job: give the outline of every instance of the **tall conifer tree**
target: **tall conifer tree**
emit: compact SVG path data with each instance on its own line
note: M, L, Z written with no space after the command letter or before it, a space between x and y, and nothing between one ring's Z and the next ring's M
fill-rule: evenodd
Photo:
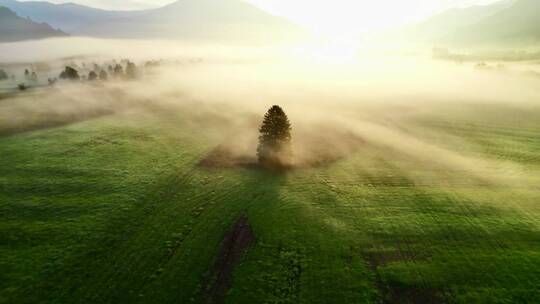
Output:
M292 156L291 141L291 125L286 114L281 107L275 105L266 113L260 130L259 143L257 151L259 163L265 167L280 168L290 165Z

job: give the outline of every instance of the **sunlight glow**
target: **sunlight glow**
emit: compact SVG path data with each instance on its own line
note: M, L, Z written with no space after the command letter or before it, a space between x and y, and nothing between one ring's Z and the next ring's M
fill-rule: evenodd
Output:
M341 0L323 1L301 0L238 0L248 2L272 13L289 19L305 27L322 36L336 38L351 38L363 34L367 34L412 22L418 21L440 11L453 7L464 7L474 5L485 5L501 0L363 0ZM179 0L48 0L53 3L75 3L100 8L126 10L156 8ZM20 0L24 1L34 1L32 0Z
M310 61L318 64L333 65L343 65L350 64L356 61L358 57L359 45L345 41L327 41L323 42L317 42L301 45L293 48L293 54L301 59L305 61Z
M370 1L348 0L318 1L299 0L245 0L276 14L284 16L302 25L323 36L342 39L355 37L363 34L367 34L397 26L419 21L433 14L451 7L460 7L489 4L498 0L375 0Z

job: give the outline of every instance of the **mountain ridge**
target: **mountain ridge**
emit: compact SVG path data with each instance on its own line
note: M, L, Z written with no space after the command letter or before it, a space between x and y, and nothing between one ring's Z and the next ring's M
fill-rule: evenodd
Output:
M15 12L20 16L27 17L37 22L44 22L49 24L54 27L73 34L77 34L80 29L93 22L100 22L112 18L135 16L145 11L123 11L105 10L72 3L55 4L44 1L29 1L21 2L14 0L0 0L0 5L8 8Z
M76 4L70 6L53 4L46 2L20 2L13 0L0 0L0 6L4 3L19 10L20 14L44 22L50 22L53 26L61 28L74 35L108 38L128 38L183 39L237 41L242 41L258 43L269 43L293 40L304 36L308 33L299 26L284 18L273 15L253 5L242 0L179 0L159 8L134 11L109 11L91 8Z
M452 8L436 14L417 24L410 26L408 30L414 33L416 39L435 41L449 35L453 32L460 28L473 25L477 21L494 14L510 6L516 0L503 0L490 5L479 5L463 8Z
M28 40L67 36L67 34L59 30L52 28L48 23L37 23L30 19L26 19L19 16L7 7L0 6L0 42L12 42Z
M511 6L492 15L487 17L472 25L462 28L449 37L450 41L463 44L473 43L490 44L512 44L516 43L521 44L536 43L540 42L540 1L536 0L516 0Z
M433 16L422 22L409 28L406 35L416 41L453 46L482 46L517 45L540 42L540 0L502 0L486 6L477 6L461 9L452 9Z

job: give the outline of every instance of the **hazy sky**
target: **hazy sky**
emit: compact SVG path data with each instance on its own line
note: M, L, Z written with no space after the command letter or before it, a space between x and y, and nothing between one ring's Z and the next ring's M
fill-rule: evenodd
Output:
M272 12L289 18L320 33L329 34L336 34L353 28L365 32L421 19L441 10L451 7L458 6L462 7L471 5L492 3L499 0L246 0ZM59 3L66 2L73 2L100 8L113 9L137 9L157 7L176 1L174 0L50 0L49 2Z

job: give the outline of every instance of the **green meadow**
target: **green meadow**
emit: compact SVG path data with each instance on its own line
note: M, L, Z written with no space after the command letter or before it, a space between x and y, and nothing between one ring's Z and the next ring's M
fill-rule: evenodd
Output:
M219 111L197 110L195 101L182 106L141 103L134 106L78 108L47 110L43 102L48 89L4 97L0 102L3 115L0 124L0 303L465 303L535 303L540 297L540 173L540 108L532 105L489 105L471 102L433 104L427 112L420 107L390 109L390 115L373 115L370 124L400 132L399 144L365 138L361 132L353 147L332 158L284 172L269 172L253 166L205 166L200 164L231 135L220 124ZM219 258L221 242L241 216L247 217L255 238L228 275L226 293L218 297L208 294L214 262ZM300 115L292 113L293 139L300 140L302 127ZM379 107L356 107L365 117L380 111ZM237 126L256 136L257 129L239 122ZM261 121L266 104L253 119ZM98 96L119 96L115 91ZM354 111L348 111L348 117L354 121ZM70 98L55 103L69 104Z

